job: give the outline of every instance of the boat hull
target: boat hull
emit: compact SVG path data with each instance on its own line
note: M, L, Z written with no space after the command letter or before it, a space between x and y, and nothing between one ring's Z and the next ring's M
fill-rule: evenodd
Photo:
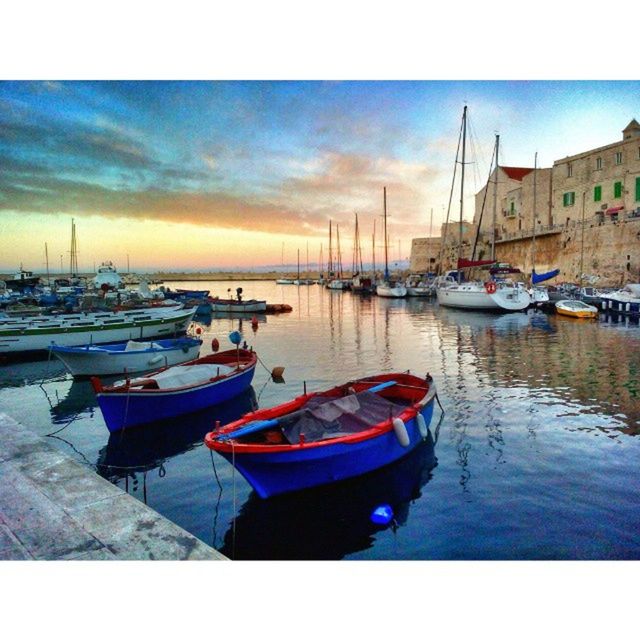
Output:
M396 298L404 298L407 294L407 289L403 286L396 286L392 287L381 285L376 286L376 292L379 297Z
M96 396L108 429L111 433L127 428L146 424L198 411L219 404L240 394L250 386L255 370L255 364L237 374L219 381L184 390L148 391L133 391L129 393L107 394L98 392Z
M69 347L90 344L94 345L161 337L170 337L184 333L195 313L195 309L177 311L173 313L155 313L151 309L139 314L123 314L117 318L111 313L102 314L108 321L111 317L114 322L92 321L90 315L75 314L77 321L57 323L55 316L42 322L35 322L33 318L25 320L23 324L0 323L0 354L15 355L26 353L48 352L52 344Z
M251 300L244 302L235 302L211 301L211 311L215 312L236 313L256 313L265 312L267 309L267 305L266 301Z
M409 439L409 445L403 448L393 430L387 431L376 437L359 442L330 444L322 447L299 448L291 451L259 454L236 455L234 460L233 453L221 452L223 456L237 468L261 498L268 498L273 496L337 482L362 475L390 464L409 454L423 440L415 417L405 423ZM433 399L420 411L428 428L433 414Z
M506 293L504 289L499 289L491 295L481 288L462 285L461 287L451 288L443 287L436 290L437 299L440 305L455 308L475 310L514 311L521 311L527 308L531 303L531 298L526 291L515 289Z
M51 350L57 358L61 360L74 377L101 375L121 375L144 372L156 369L160 366L171 366L192 360L198 357L201 341L196 343L182 346L178 343L175 347L153 348L142 351L92 351L88 349L70 349L55 347Z

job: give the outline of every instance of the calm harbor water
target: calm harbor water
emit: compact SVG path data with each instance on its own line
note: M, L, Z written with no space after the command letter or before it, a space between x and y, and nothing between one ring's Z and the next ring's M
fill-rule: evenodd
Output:
M319 287L279 286L272 282L211 283L171 283L171 287L206 288L224 297L227 287L243 286L245 299L252 297L291 304L293 313L260 317L257 331L245 320L216 317L200 320L207 354L213 337L228 346L227 334L238 327L268 368L285 366L285 384L274 384L265 368L259 365L250 392L226 404L181 421L109 436L88 381L74 382L57 360L0 366L0 408L153 508L232 558L245 559L640 559L640 481L640 327L622 319L601 317L600 321L578 321L536 312L496 315L439 308L433 300L364 298ZM343 484L266 501L259 499L232 466L201 444L216 420L229 421L256 406L272 406L302 393L304 380L311 391L365 375L406 370L434 376L445 415L436 406L428 440L407 458L376 473ZM385 528L370 522L371 511L381 503L393 506L395 520Z

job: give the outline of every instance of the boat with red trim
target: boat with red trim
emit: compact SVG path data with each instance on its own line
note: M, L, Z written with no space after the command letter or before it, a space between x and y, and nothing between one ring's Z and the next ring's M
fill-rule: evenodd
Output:
M332 483L361 475L385 466L405 456L427 437L436 391L432 377L421 378L405 372L378 375L346 383L323 392L304 394L287 403L247 414L240 419L206 435L205 444L222 455L234 465L262 498Z
M252 349L232 349L227 351L212 354L177 365L163 368L139 378L122 380L106 387L97 376L90 379L106 424L110 432L158 421L201 410L233 398L248 388L252 381L258 356Z

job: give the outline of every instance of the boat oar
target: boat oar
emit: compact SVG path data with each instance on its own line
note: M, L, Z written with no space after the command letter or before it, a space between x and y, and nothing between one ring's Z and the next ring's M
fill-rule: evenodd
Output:
M218 435L215 439L219 441L224 441L230 439L236 439L244 436L271 428L278 425L279 421L279 417L274 419L253 422L241 428L234 431L225 433ZM370 392L377 392L394 385L398 383L392 380L377 385L368 390Z

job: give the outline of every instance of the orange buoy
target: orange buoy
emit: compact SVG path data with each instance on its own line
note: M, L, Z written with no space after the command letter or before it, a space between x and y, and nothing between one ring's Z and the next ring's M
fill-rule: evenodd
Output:
M219 349L219 342L217 338L213 338L211 344L212 350L213 352L217 352Z

